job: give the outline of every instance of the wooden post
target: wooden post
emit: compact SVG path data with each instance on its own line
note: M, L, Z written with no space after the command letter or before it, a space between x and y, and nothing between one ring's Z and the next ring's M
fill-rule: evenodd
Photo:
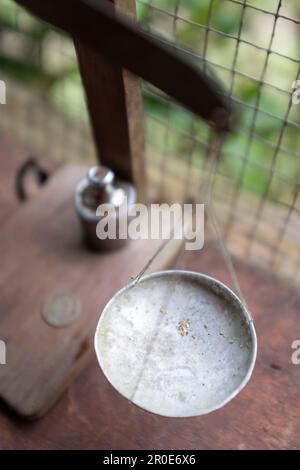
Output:
M74 42L78 58L80 70L85 91L99 161L110 168L120 177L135 184L138 191L139 201L144 200L146 186L143 153L144 155L144 148L143 104L139 78L129 72L110 62L100 55L95 53L80 43L74 37ZM115 6L131 14L135 14L135 0L111 0Z

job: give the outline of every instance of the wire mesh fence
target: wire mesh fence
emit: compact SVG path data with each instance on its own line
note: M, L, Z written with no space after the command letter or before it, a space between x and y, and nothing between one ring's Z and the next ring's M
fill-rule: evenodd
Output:
M151 30L162 35L161 40L174 41L181 51L193 57L204 70L208 68L221 78L227 89L228 98L238 109L240 117L237 131L226 142L219 168L219 175L215 200L232 250L287 274L295 280L298 275L298 243L296 238L299 209L299 164L298 151L299 109L292 101L293 83L299 79L299 9L295 2L268 1L262 6L258 1L212 0L205 2L191 2L191 8L187 8L187 1L150 1L138 0L138 4L142 5L143 18ZM185 197L197 196L197 183L205 172L198 169L205 166L205 157L211 136L204 126L185 116L178 106L152 89L146 84L144 88L145 98L149 100L147 120L150 130L148 134L151 157L149 161L155 161L153 154L153 143L159 142L155 136L162 135L157 160L161 190L167 180L166 173L175 172L174 179L180 179ZM164 115L156 109L164 102ZM180 159L179 169L175 170L175 158ZM162 25L167 23L168 27L162 31ZM173 193L178 195L178 186ZM191 179L194 172L196 179Z
M300 108L292 98L300 76L300 7L295 0L267 0L263 3L256 0L137 0L137 17L144 28L164 42L172 42L181 53L190 56L205 72L214 74L223 82L227 98L237 110L239 117L237 130L226 140L219 165L215 191L215 204L232 252L265 265L295 280L299 280L300 249L298 235L300 202L299 189L300 162L299 157ZM35 19L8 0L1 0L0 61L1 78L6 76L10 83L6 112L1 115L0 129L29 144L38 152L64 159L92 161L94 152L74 49L70 39ZM149 180L149 196L156 199L185 200L197 199L206 174L207 158L213 136L209 128L164 94L147 83L143 83L147 147L146 152L147 171Z

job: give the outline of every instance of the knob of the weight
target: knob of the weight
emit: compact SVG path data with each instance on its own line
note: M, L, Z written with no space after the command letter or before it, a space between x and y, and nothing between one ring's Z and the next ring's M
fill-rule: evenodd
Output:
M114 181L114 173L108 168L104 166L93 166L88 170L87 177L89 184L94 187L100 188L104 188L109 185L112 185Z
M118 235L118 229L121 218L125 218L127 224L127 208L126 201L129 206L136 202L136 193L134 187L126 182L116 181L112 170L104 166L93 166L88 171L85 178L77 185L75 193L75 208L81 223L84 240L88 246L98 251L117 249L126 244L127 239L117 237L114 239L107 238L107 239L98 238L97 233L97 225L102 215L97 215L97 210L101 204L110 204L116 211L112 216L116 225L116 232Z

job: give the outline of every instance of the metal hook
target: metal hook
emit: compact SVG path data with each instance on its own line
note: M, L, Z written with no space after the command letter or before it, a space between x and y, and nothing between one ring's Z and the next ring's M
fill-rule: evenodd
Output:
M25 161L21 166L17 172L16 177L15 183L15 187L17 198L21 201L26 201L28 198L26 193L25 186L24 182L27 174L31 173L35 174L38 185L43 185L47 181L49 177L49 173L43 168L39 165L34 157L31 157Z

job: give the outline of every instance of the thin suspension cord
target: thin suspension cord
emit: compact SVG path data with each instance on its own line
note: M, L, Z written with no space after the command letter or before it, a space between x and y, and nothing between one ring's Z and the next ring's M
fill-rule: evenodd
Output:
M234 289L245 307L247 306L245 299L242 293L237 274L230 254L227 247L226 242L221 230L215 213L213 201L214 187L216 178L218 163L220 159L222 149L224 140L224 135L217 135L212 144L212 148L209 157L209 162L208 179L207 184L204 189L203 200L206 206L211 226L217 238L226 267L230 275ZM174 237L174 227L173 227L170 234L170 238L164 241L155 252L148 260L136 277L134 281L134 286L138 283L157 257Z
M215 213L214 206L213 196L218 164L223 146L224 136L218 136L213 143L214 147L211 153L210 160L211 164L210 164L208 184L205 198L207 210L212 228L219 243L222 255L227 269L229 273L235 290L240 299L246 307L246 302L242 292L236 271L224 237L221 230Z
M209 157L209 167L207 184L204 188L204 193L203 200L206 205L212 227L220 244L222 255L226 266L231 278L235 291L246 308L246 303L241 291L240 285L238 279L229 251L228 251L224 237L220 229L215 213L213 203L213 195L218 163L220 158L224 140L224 136L221 135L216 137L212 145L211 151ZM149 358L159 330L159 326L162 321L163 316L159 316L156 324L155 331L147 348L147 351L134 388L129 400L129 401L133 401L138 390L144 373L145 367ZM135 287L156 258L174 237L174 226L170 234L170 238L164 241L150 258L136 277L132 287ZM251 315L249 320L252 321Z

